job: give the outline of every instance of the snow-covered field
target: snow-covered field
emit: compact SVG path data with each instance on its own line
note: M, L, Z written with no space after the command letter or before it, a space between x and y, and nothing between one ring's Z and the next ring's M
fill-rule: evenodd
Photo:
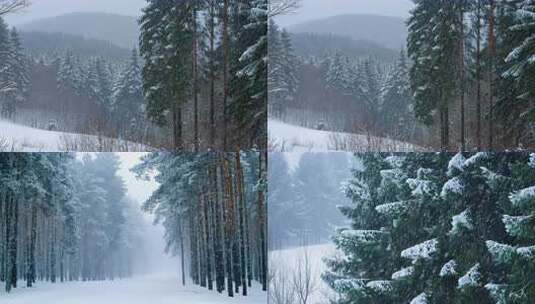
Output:
M9 152L53 152L76 151L88 151L95 152L100 151L105 152L110 151L122 152L147 151L147 147L140 144L114 139L89 135L49 131L29 127L12 123L4 120L0 120L0 151Z
M276 120L270 119L268 122L268 134L270 147L273 151L282 152L314 152L337 151L366 152L411 152L424 150L423 148L415 145L386 138L370 137L364 135L345 133L325 131L310 129L289 124Z
M323 244L319 245L305 246L287 249L271 251L269 254L269 262L270 272L272 275L278 272L282 273L286 277L290 284L293 277L295 277L298 270L298 266L307 256L310 265L309 270L311 274L312 291L309 300L308 304L329 304L329 299L333 297L333 293L330 288L321 278L321 274L326 270L326 266L322 258L339 254L333 244ZM276 276L272 278L271 287L273 289L273 280L276 280ZM275 293L271 288L269 293Z
M222 304L230 303L241 304L267 304L267 294L257 285L250 291L250 295L246 297L238 295L234 298L230 298L226 295L191 285L182 288L177 277L170 275L143 276L130 279L98 282L75 282L51 284L38 282L34 288L18 288L6 295L4 291L0 291L0 303L5 304L125 304Z

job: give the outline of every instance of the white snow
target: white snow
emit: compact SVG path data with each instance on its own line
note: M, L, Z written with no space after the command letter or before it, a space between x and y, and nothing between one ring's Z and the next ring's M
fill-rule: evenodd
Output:
M446 198L448 194L452 193L453 194L462 194L462 192L464 188L459 178L458 177L454 177L454 178L449 179L444 185L440 194L442 198Z
M340 233L342 237L358 243L371 243L376 242L387 233L377 230L344 230Z
M223 304L228 303L245 304L253 303L263 304L267 303L267 293L262 291L260 286L256 285L249 291L250 295L246 297L240 295L230 298L224 294L219 294L215 291L208 291L207 289L191 285L184 287L180 284L178 276L168 275L145 276L129 279L110 281L90 282L44 283L38 282L34 288L18 288L6 295L4 291L0 291L0 302L4 304L32 304L36 303L45 304L152 304L174 304L178 303L199 304Z
M530 155L530 159L528 165L533 168L535 168L535 153L534 153Z
M505 304L508 302L505 296L505 288L507 287L506 285L491 283L489 283L484 286L487 290L491 296L496 302L496 304Z
M38 129L12 123L4 120L0 120L0 151L9 152L55 152L78 151L105 151L110 150L130 152L137 151L148 151L147 147L139 144L108 138L89 135L51 131Z
M481 280L480 265L478 262L476 265L469 269L467 273L458 280L458 286L456 286L460 289L467 287L474 287L479 285Z
M402 202L396 202L383 204L376 206L375 210L379 213L385 215L392 217L396 217L399 216L409 210L410 206L410 202L400 201Z
M338 151L367 152L367 151L400 152L406 152L423 151L424 149L415 145L386 138L370 137L364 135L316 130L288 124L274 119L269 119L268 124L268 131L269 145L271 150L279 152L315 152Z
M521 235L523 229L522 225L525 224L532 219L535 218L535 215L521 216L517 216L503 215L502 220L505 226L507 233L512 236L520 236L520 233Z
M410 304L427 304L427 295L425 293L421 293L410 302Z
M398 280L411 276L414 272L415 268L412 266L409 267L403 268L393 274L392 275L392 280Z
M459 232L459 228L465 228L470 230L474 228L469 217L469 215L468 210L466 210L460 214L456 215L452 217L452 228L450 232L451 234L455 234Z
M458 153L451 159L448 165L448 175L453 175L455 169L462 171L463 171L466 160L462 153Z
M471 157L466 160L463 165L464 168L471 166L478 163L480 161L488 158L489 157L489 153L487 152L478 152Z
M500 180L505 179L505 177L494 172L485 167L480 167L482 174L485 178L487 182L487 184L493 188L494 188L499 185Z
M534 257L535 257L535 245L533 246L525 247L521 247L516 249L517 254L525 258L529 258L530 259Z
M535 186L527 188L526 188L516 192L512 193L509 197L511 201L515 206L519 206L526 202L526 201L535 200Z
M392 290L392 281L378 280L376 281L371 281L366 284L366 287L371 289L378 293L384 293L388 292Z
M437 251L438 239L431 239L404 250L401 253L401 257L409 259L414 262L419 259L430 259L432 254Z
M488 250L491 255L495 261L499 262L503 262L508 260L511 256L515 249L514 247L504 244L499 243L491 240L489 240L485 242Z
M417 196L422 196L431 193L432 189L431 185L432 185L430 181L418 178L411 178L406 181L409 186L412 190L412 195Z
M440 277L446 277L453 276L457 274L456 270L457 266L457 263L454 261L456 260L451 260L444 264L439 274Z

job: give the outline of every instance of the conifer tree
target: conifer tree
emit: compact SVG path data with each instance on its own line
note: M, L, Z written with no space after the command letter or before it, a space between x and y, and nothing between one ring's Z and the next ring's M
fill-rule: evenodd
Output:
M141 69L137 50L135 47L132 52L132 56L128 66L121 76L119 83L115 90L113 108L113 122L119 127L119 133L128 136L128 132L132 135L142 135L143 130L145 113L144 106L145 106L144 101L142 88Z

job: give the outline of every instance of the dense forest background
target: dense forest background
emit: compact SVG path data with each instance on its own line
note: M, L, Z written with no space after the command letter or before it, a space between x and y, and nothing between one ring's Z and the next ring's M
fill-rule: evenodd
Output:
M425 148L445 150L506 149L532 147L534 143L532 111L533 95L533 20L534 4L532 0L505 1L467 0L451 5L450 1L416 1L407 21L390 17L353 15L337 16L279 29L274 20L269 27L270 55L269 84L270 101L269 106L270 117L311 128L388 137L415 143ZM398 33L396 37L406 37L406 42L396 47L394 37L385 43L383 32ZM362 24L352 28L346 24Z
M141 163L133 169L140 177L148 178L156 171L155 179L161 185L144 204L143 209L155 215L155 223L162 223L166 230L167 250L181 258L182 279L181 283L185 286L187 272L194 283L209 289L227 293L231 297L239 293L246 296L253 280L259 282L263 291L267 291L267 230L266 173L267 159L265 153L254 153L214 153L178 154L156 153L146 156Z
M7 293L23 284L28 287L46 282L53 283L114 280L157 271L146 267L162 265L160 261L149 260L162 257L156 251L165 249L149 245L156 243L148 237L161 237L166 244L165 252L178 258L180 264L166 271L173 273L178 293L180 287L192 284L233 297L238 295L247 296L254 290L267 290L267 226L266 177L267 157L265 153L155 153L143 155L132 170L132 179L155 182L154 191L145 202L134 202L127 193L132 194L132 181L125 182L125 169L120 162L124 158L112 153L79 154L43 153L0 153L0 175L2 198L0 206L0 281L4 283ZM148 218L154 218L154 225L162 225L163 235L150 234L145 223ZM143 217L142 210L151 217Z
M143 144L146 149L166 149L196 151L211 149L228 150L265 147L267 95L266 91L267 23L267 1L187 1L177 4L160 0L149 0L140 18L102 13L74 13L35 21L21 25L19 29L9 27L4 21L0 21L1 79L2 86L0 100L2 118L39 129L103 136ZM31 12L31 3L27 9Z

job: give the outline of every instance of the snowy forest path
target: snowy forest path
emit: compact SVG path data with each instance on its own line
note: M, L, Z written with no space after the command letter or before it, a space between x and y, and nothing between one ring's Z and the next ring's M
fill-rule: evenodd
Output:
M178 277L171 274L161 275L141 276L122 280L91 282L71 282L54 284L39 282L32 288L21 287L13 290L9 295L0 290L0 304L24 304L43 303L66 304L163 304L189 303L194 304L255 303L262 304L266 303L266 293L261 291L260 286L254 286L250 292L251 296L243 297L238 295L233 299L216 292L209 292L204 288L198 287L191 284L185 287L180 286ZM24 286L22 280L20 286Z

